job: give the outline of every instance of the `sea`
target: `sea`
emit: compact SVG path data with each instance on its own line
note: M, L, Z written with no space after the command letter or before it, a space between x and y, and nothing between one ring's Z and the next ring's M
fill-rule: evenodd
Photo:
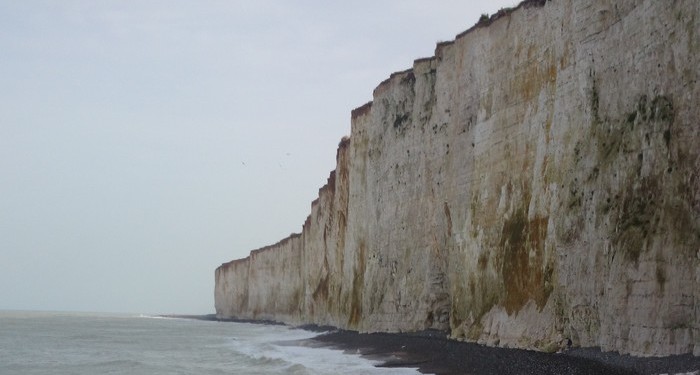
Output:
M387 375L419 374L418 370L407 368L375 368L378 363L357 354L335 349L305 345L303 340L315 337L317 333L284 326L210 321L135 314L74 313L54 312L0 311L0 375L41 375L146 374L150 375L195 374L199 375L218 374L372 374Z

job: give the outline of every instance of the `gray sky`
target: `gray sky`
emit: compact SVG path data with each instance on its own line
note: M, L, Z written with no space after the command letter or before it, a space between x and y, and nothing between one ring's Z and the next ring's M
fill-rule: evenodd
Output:
M214 1L140 0L72 1L0 0L0 309L17 309L160 313L213 313L214 269L223 262L246 256L250 250L276 242L293 232L299 232L318 191L334 167L337 142L350 132L350 111L370 100L373 88L393 72L410 68L414 59L432 55L437 41L449 40L475 23L482 13L492 13L516 1L494 0L313 1L307 0Z

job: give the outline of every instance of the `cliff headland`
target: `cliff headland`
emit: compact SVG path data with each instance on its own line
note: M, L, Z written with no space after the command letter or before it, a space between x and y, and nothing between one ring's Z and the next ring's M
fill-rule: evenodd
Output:
M481 20L452 41L438 44L433 57L416 60L411 69L393 74L373 90L373 101L351 111L351 135L339 142L336 167L314 202L301 232L216 269L215 305L218 317L326 325L363 332L402 332L435 329L448 331L451 338L489 345L555 351L568 344L642 356L700 354L700 43L700 1L691 0L530 0Z

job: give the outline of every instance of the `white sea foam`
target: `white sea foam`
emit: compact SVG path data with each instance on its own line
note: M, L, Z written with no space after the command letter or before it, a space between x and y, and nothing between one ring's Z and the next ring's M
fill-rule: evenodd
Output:
M152 315L140 314L136 317L140 318L151 319L161 319L165 320L170 319L180 319L175 317L171 317L156 315Z
M276 365L280 371L296 374L374 374L387 375L420 374L416 369L406 368L381 368L375 367L379 362L367 359L358 354L350 354L338 349L311 347L305 345L299 341L315 337L318 333L275 326L254 326L247 327L249 336L232 339L229 343L231 349L253 360L267 362L267 365Z

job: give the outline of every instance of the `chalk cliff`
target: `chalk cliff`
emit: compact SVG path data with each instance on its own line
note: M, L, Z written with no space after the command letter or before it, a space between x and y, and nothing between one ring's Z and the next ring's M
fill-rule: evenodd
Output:
M373 101L352 111L351 135L338 146L337 166L313 203L302 232L216 269L215 301L217 316L329 325L360 331L410 331L432 328L448 330L453 338L501 346L555 350L569 338L575 346L591 346L638 355L700 354L700 0L529 0L482 21L450 42L437 44L434 57L414 61L412 70L396 73L374 90Z

